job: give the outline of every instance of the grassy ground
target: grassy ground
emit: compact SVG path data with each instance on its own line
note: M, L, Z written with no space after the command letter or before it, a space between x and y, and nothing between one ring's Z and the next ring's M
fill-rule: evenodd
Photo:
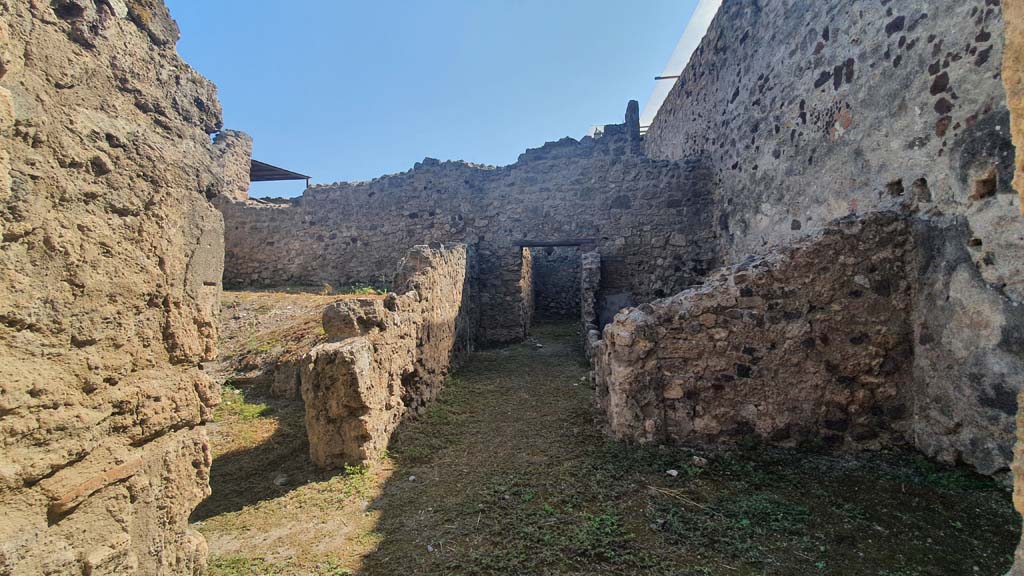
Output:
M254 378L261 376L266 369L282 361L296 360L325 339L321 318L322 311L329 303L348 298L384 298L380 295L364 291L356 293L323 295L286 291L225 291L222 296L222 322L219 346L220 358L212 368L216 377L231 379Z
M234 401L219 408L214 431L213 496L197 510L195 518L211 545L211 575L267 574L586 574L930 576L969 575L1001 576L1008 569L1019 526L1007 492L993 482L962 469L943 467L906 451L848 456L766 449L696 452L684 449L627 447L607 441L597 430L591 409L591 392L571 328L548 326L534 329L537 342L474 353L424 417L402 425L385 460L367 469L354 469L331 475L314 470L307 459L300 404L266 400L258 388L227 392Z

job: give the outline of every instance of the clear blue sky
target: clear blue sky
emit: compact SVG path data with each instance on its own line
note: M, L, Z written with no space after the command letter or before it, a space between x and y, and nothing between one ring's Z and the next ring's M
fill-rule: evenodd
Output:
M313 183L363 180L406 170L425 157L502 165L512 163L522 151L565 136L582 137L591 125L621 122L627 101L635 98L643 106L695 7L697 0L361 0L166 0L183 33L177 49L191 65L218 85L226 127L246 131L254 137L254 158L313 176ZM294 196L302 192L303 182L253 184L252 195Z

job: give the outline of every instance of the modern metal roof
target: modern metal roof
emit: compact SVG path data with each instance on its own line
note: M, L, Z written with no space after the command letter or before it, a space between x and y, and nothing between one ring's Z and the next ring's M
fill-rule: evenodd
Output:
M311 177L255 160L251 160L250 169L250 182L274 181L297 180L309 180Z

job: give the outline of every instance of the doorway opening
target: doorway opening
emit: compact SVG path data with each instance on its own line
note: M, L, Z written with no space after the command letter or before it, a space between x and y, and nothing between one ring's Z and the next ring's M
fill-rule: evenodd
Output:
M525 321L524 332L528 332L532 323L549 323L580 322L584 315L584 298L582 294L583 255L596 249L596 242L592 239L583 238L551 241L524 241L519 243L523 253L523 273L521 277L521 290Z

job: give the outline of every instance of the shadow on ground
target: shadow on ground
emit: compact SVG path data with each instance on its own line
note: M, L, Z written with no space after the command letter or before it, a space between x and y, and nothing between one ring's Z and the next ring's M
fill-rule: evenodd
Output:
M426 417L403 425L395 437L390 455L397 469L373 506L381 512L376 530L383 536L377 548L364 558L359 574L615 574L732 575L736 574L886 576L972 574L1003 575L1009 566L1019 531L1007 490L965 469L942 467L908 451L851 456L760 448L707 452L673 448L629 447L607 441L593 419L587 366L578 351L578 337L571 326L539 326L533 330L536 341L473 354Z
M310 481L327 479L335 474L318 471L310 462L302 402L270 398L269 385L264 379L228 381L221 406L216 411L215 422L210 426L213 439L214 458L210 473L211 495L197 507L190 518L191 522L201 521L222 514L237 511L262 501L280 497L296 487Z
M323 480L309 466L302 428L283 424L293 417L278 413L281 428L241 453L226 452L214 460L214 495L195 513L211 547L211 575L556 574L931 576L960 574L1003 575L1010 564L1019 524L1006 489L967 470L937 465L914 453L900 451L854 455L757 448L704 452L673 448L630 447L606 441L594 421L587 366L578 351L579 338L572 325L535 326L531 342L473 353L423 417L404 422L394 437L388 458L371 470L355 469ZM312 475L293 489L274 485L276 474L293 470Z

